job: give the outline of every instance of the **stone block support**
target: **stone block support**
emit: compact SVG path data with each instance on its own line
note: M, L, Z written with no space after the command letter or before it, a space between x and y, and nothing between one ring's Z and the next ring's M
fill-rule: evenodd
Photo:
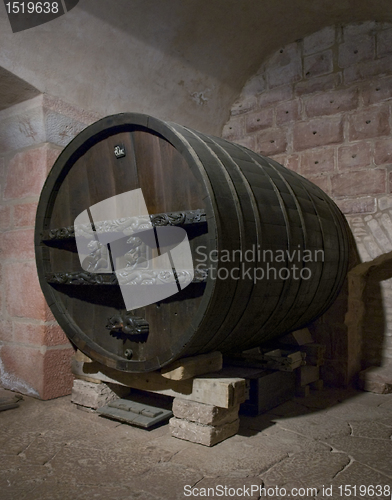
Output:
M203 425L183 419L179 419L174 417L169 422L172 436L181 439L208 446L212 446L236 434L239 428L239 418L232 422L216 426L208 425Z
M174 417L170 421L170 428L172 436L189 441L207 446L212 446L236 434L239 428L239 420L238 416L239 408L239 404L229 408L223 408L212 405L190 401L175 398L173 402L173 411Z
M127 396L131 390L123 386L111 384L87 382L76 378L73 382L72 393L72 402L77 405L96 410L96 409L106 405L111 402L121 397Z

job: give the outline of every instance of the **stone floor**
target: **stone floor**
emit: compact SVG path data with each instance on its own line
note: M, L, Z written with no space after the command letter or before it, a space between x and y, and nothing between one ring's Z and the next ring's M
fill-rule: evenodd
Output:
M198 495L213 498L263 498L267 495L258 489L264 484L268 498L340 498L345 496L344 486L352 485L346 492L351 499L392 498L388 488L371 491L370 485L392 486L392 396L353 391L325 390L286 403L259 417L242 417L240 433L232 438L211 448L179 440L170 436L167 425L148 431L115 422L80 410L71 403L69 397L44 402L25 397L18 408L0 412L0 500L73 500L77 499L134 500L181 499ZM291 488L316 488L318 492L295 491ZM0 391L2 397L6 391Z

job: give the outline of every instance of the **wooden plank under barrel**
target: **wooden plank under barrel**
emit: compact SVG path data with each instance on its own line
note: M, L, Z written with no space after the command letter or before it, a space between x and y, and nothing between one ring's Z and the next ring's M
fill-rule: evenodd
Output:
M107 117L85 129L62 152L49 175L42 192L37 212L35 241L38 272L42 290L55 317L73 344L90 357L110 367L129 372L155 371L178 358L212 351L237 352L257 346L308 324L328 309L338 294L347 271L348 253L348 232L345 219L331 199L317 186L274 161L233 143L144 115L128 113ZM177 293L155 303L127 311L116 273L86 271L79 258L75 233L81 233L74 221L78 216L100 202L138 189L142 191L152 228L177 226L186 230L192 254L194 270L192 282ZM91 221L91 232L99 231L100 224L112 227L127 226L126 218L121 222L114 220ZM132 270L133 261L128 260L126 265ZM156 286L147 280L143 286ZM96 253L90 257L93 266Z

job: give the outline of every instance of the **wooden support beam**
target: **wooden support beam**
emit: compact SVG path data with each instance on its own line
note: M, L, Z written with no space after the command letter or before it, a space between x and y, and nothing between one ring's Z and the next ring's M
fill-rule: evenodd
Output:
M260 352L260 348L256 348L258 352L249 351L236 356L228 357L227 359L229 363L235 366L243 366L263 368L267 370L292 371L305 364L304 355L299 351L293 351L278 349L272 351Z
M306 354L306 364L309 365L320 366L324 364L324 357L326 349L326 345L322 344L315 343L303 345L298 349L302 352Z
M308 344L313 342L313 339L308 329L309 328L302 328L304 329L294 331L287 335L279 339L279 342L283 344L303 346L304 344Z
M134 374L122 372L109 368L96 362L86 363L78 361L74 358L72 362L72 371L76 377L86 380L94 379L103 382L124 385L132 388L208 404L224 408L230 408L245 401L246 397L246 374L253 373L260 370L242 369L225 369L220 372L180 381L168 379L157 372Z
M219 372L222 368L222 354L219 352L210 353L178 360L161 370L161 375L165 378L179 381L193 378L197 376L215 372Z

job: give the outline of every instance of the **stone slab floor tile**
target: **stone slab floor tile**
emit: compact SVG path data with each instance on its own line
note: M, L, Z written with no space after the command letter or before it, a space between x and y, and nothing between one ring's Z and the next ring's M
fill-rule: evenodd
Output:
M363 405L369 407L381 407L383 404L392 403L391 395L385 394L377 394L369 392L360 392L352 398L350 398L350 402L356 404Z
M37 465L44 465L50 462L60 451L65 445L64 443L56 441L49 439L45 436L37 436L32 442L25 450L19 453L19 457L25 459L26 463Z
M246 498L250 500L258 500L260 497L260 490L263 486L263 484L259 477L255 476L239 478L228 476L220 476L215 478L209 477L205 477L194 486L198 489L194 491L200 495L204 493L203 488L207 494L215 492L215 495L210 495L211 498L228 498L232 497L237 498Z
M326 416L345 421L357 420L366 421L378 421L382 422L384 421L392 423L392 415L390 410L380 407L368 406L350 402L348 400L330 409L326 410Z
M392 482L392 470L391 466L392 462L392 442L389 440L380 439L358 438L351 436L350 437L342 436L337 439L336 437L332 438L327 442L337 450L346 453L354 460L366 465L379 473L384 474L391 478Z
M387 400L379 406L381 409L385 409L391 411L392 413L392 398L390 397L389 396Z
M94 484L104 484L108 477L113 482L121 484L125 478L131 478L143 474L152 468L157 462L157 458L143 454L135 450L130 447L126 452L103 447L99 449L91 447L85 448L66 446L47 464L52 469L54 474L60 481L75 484L87 486Z
M243 477L260 474L260 473L286 457L287 453L276 448L269 443L264 443L258 440L253 446L252 442L237 435L229 439L218 444L211 448L196 444L179 452L173 457L172 462L182 464L194 469L200 471L205 475L209 475L213 476L224 475Z
M270 417L265 417L270 425L266 426L259 425L258 427L263 427L263 429L259 431L247 428L244 433L240 430L239 434L248 438L249 443L255 446L260 442L271 445L274 449L278 449L283 452L287 453L289 455L303 450L314 451L331 451L332 448L325 443L320 441L316 438L296 432L296 430L286 429L279 425L279 418L277 417L276 423L270 421ZM348 425L347 430L344 426L344 432L350 433ZM249 425L253 425L251 423L251 417L249 420Z
M29 499L31 493L36 487L40 483L50 476L50 470L44 466L38 466L27 463L24 459L19 456L14 456L0 455L0 497L2 500Z
M147 439L144 445L138 449L143 453L153 453L157 450L161 450L161 453L165 454L167 458L171 460L172 457L181 451L188 448L192 448L193 444L187 441L173 438L168 430L167 426L164 426L165 431L165 435L154 438L150 440L148 434L146 437Z
M374 439L392 440L392 417L391 419L391 427L379 422L375 421L374 422L370 421L350 421L349 425L350 425L352 430L351 435L355 437L358 437ZM392 441L391 446L392 448Z
M311 410L302 404L298 402L294 401L288 401L272 409L268 413L268 415L272 415L289 417L293 417L301 415L310 414Z
M27 433L38 435L45 435L49 438L69 444L86 446L93 441L101 444L96 446L108 446L114 443L117 445L131 441L133 445L137 442L145 442L146 434L144 430L101 417L95 413L88 413L78 410L70 401L68 397L50 401L39 401L25 397L17 409L2 412L0 420L0 431L4 430L14 436L23 436ZM167 430L155 429L149 436L166 434Z
M70 484L66 482L59 482L52 478L38 484L34 490L24 499L27 500L116 500L159 500L159 497L153 495L143 490L136 490L129 487L121 485L108 481L104 484L90 485L86 487ZM11 500L19 500L19 496Z
M266 433L272 432L276 425L274 421L275 415L264 414L257 416L252 417L245 415L240 414L240 427L238 433L239 435L248 437L256 435L261 432Z
M388 476L392 485L391 463L392 395L383 396L353 391L327 390L302 398L298 398L255 418L242 416L240 434L213 447L208 448L171 437L167 425L148 431L105 419L95 414L78 410L68 397L45 402L25 397L18 409L0 412L0 500L83 500L87 499L124 500L175 500L184 497L184 484L201 485L234 484L264 480L274 488L278 483L308 487L314 483L338 485L340 480L344 483L363 484L364 479L374 483Z
M182 500L185 498L184 493L184 487L188 485L192 486L199 483L203 478L203 474L193 468L179 464L171 463L160 463L146 473L131 479L124 478L123 483L129 486L132 490L145 491L160 499L169 500Z
M324 441L333 436L339 436L350 435L351 430L348 423L336 418L331 415L327 415L325 411L321 411L293 418L276 418L277 425L281 428L295 432L303 436Z
M314 453L308 452L297 453L272 467L271 469L260 475L266 487L284 487L288 490L294 488L314 488L318 489L324 484L329 484L336 475L350 463L350 459L345 453L323 452Z
M326 388L321 391L311 391L309 396L305 397L297 397L293 399L293 401L306 407L311 410L318 409L324 409L332 407L341 402L345 400L356 396L360 392L354 389L336 389Z
M296 453L305 452L328 452L332 451L332 447L325 443L317 440L310 437L304 436L292 431L279 428L277 428L276 432L267 435L262 433L251 440L251 444L257 447L259 443L265 446L269 446L274 449L290 456Z
M343 486L343 490L346 485L351 485L350 492L352 496L345 497L354 500L374 500L375 498L379 498L383 500L390 497L388 497L382 493L389 491L385 489L375 491L383 494L378 496L372 495L372 491L362 489L363 496L360 493L359 486L367 487L371 485L376 486L376 485L385 486L390 486L390 491L392 491L392 479L377 472L372 468L358 462L353 461L329 483L324 486L332 487L333 498L343 498L344 494L341 496L339 486ZM331 499L331 497L320 494L317 498L322 500ZM354 494L354 485L357 485L357 495Z
M14 456L23 453L34 441L40 434L37 432L26 432L20 429L18 434L12 433L3 434L3 437L1 446L2 454L6 455L10 455Z

